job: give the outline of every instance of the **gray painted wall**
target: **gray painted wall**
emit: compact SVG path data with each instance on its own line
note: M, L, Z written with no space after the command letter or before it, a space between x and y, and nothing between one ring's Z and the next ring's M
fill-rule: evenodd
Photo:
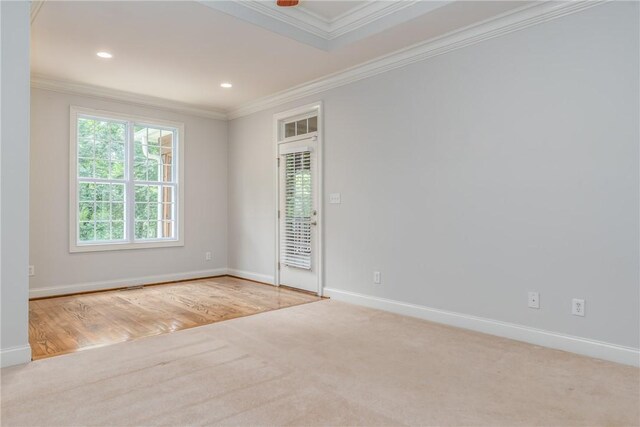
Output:
M229 268L273 276L274 251L274 212L272 114L322 99L325 104L325 286L488 318L639 348L639 82L638 3L612 2L345 86L314 97L235 120L229 123ZM570 315L571 298L586 298L586 318ZM527 309L527 294L532 289L540 292L541 310ZM342 205L326 204L327 195L336 191L342 193ZM372 284L372 271L382 271L383 285Z
M29 2L0 2L1 74L0 83L1 101L0 196L1 215L0 224L0 303L1 307L0 328L0 361L2 366L30 361L30 353L28 345L28 292L29 194L29 92L29 36L30 25L29 18Z
M227 267L227 124L223 121L197 117L92 98L59 93L45 90L33 89L31 105L32 126L31 151L31 214L30 264L35 265L36 273L29 282L33 292L43 288L59 288L63 291L73 285L134 279L143 277L205 271ZM85 107L185 123L185 195L185 246L181 247L98 252L69 253L68 204L69 182L69 105ZM212 261L205 261L205 251L212 251Z

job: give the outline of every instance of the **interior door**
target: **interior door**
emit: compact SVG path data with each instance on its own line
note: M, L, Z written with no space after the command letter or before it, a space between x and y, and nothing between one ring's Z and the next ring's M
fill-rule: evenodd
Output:
M279 284L314 292L318 292L318 267L317 208L318 204L317 179L317 137L312 137L279 144L279 188L280 280Z

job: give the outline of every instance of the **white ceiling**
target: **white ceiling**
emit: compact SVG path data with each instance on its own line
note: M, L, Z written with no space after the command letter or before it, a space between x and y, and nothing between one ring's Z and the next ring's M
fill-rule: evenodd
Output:
M176 101L207 109L230 110L256 99L361 63L421 41L434 38L455 30L490 18L523 5L523 1L468 1L444 2L415 18L399 22L390 28L347 43L331 50L319 49L288 35L283 35L199 2L189 1L123 1L107 2L46 1L39 11L32 27L32 72L34 76L95 86ZM330 22L367 6L366 2L344 1L302 1L302 7ZM94 54L102 49L114 54L111 60L100 59ZM235 87L226 90L219 87L222 81L231 81Z

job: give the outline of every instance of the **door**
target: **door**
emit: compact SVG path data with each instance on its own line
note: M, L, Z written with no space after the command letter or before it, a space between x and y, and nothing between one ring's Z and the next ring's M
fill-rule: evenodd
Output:
M280 278L279 284L308 291L318 292L318 238L317 227L318 217L317 212L318 200L317 177L317 136L290 142L280 143L278 147L279 165L279 228L280 250L279 258Z

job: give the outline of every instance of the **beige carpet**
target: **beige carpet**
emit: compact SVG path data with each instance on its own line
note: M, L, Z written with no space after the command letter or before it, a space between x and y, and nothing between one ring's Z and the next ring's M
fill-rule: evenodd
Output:
M559 425L639 425L640 375L637 369L359 307L333 301L322 301L102 348L43 360L2 370L1 426L112 425Z

